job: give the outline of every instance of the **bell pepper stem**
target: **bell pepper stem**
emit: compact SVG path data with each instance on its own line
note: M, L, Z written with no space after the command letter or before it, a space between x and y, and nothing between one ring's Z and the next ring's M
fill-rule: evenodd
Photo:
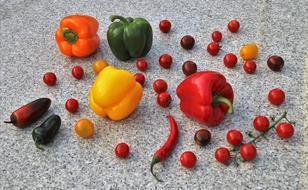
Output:
M156 175L155 173L154 175L153 169L154 165L160 162L161 161L158 157L154 156L152 159L151 164L151 168L150 169L151 173L155 178L157 181L162 182L163 182L163 181L159 179Z
M227 105L228 107L228 113L231 113L229 114L233 113L233 106L232 102L228 99L224 97L217 93L214 93L213 98L213 104L216 106L220 104L221 103L223 103Z
M35 138L34 142L35 140L35 146L39 149L43 151L45 150L41 144L39 144L37 138Z
M125 17L117 15L114 15L110 16L111 23L112 22L113 22L117 19L125 23L126 25L128 22L128 21Z
M62 28L62 34L65 39L69 44L73 44L78 40L78 36L77 33L72 30L71 30L67 28Z

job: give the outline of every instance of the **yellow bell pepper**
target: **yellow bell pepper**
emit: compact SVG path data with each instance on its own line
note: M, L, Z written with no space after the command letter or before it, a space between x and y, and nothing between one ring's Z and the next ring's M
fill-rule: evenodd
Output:
M108 117L113 120L120 120L125 118L131 114L135 110L139 103L142 97L143 91L142 87L135 79L131 73L125 70L121 70L111 66L106 65L99 73L90 90L89 97L89 101L90 107L96 114L104 117Z

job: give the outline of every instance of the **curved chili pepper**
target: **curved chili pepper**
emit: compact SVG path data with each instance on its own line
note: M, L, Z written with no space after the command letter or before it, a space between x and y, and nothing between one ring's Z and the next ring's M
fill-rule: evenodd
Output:
M46 113L49 108L51 104L51 100L48 98L40 98L25 105L21 107L12 113L10 117L10 121L3 121L6 123L11 123L17 127L22 128L26 127L26 126L31 124L36 121L45 113Z
M167 118L169 120L170 126L170 134L166 142L160 149L156 151L152 159L151 165L151 169L150 169L152 174L158 181L162 182L162 180L158 179L156 175L153 173L153 169L154 165L160 162L165 160L168 156L169 154L174 148L178 141L179 132L177 126L177 124L173 117L170 115L168 115Z

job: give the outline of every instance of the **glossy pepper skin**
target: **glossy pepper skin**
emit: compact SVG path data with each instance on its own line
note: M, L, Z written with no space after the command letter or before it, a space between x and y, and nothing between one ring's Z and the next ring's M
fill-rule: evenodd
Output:
M136 58L143 57L147 55L151 48L153 39L153 35L152 28L148 21L143 18L136 18L134 19L130 17L125 18L121 16L111 16L110 19L113 23L108 27L107 37L108 43L113 53L119 60L124 61L128 60L132 58Z
M64 55L69 56L82 57L86 57L90 55L96 51L99 45L100 41L99 37L97 33L99 25L98 21L94 18L90 16L84 15L71 15L65 17L61 20L60 25L55 34L55 38L57 42L59 49Z
M23 128L33 123L39 119L44 113L46 113L49 108L51 104L51 100L48 98L40 98L25 105L21 107L12 113L10 117L10 121L3 121L6 123L11 123L15 126L19 128Z
M61 119L58 115L54 115L54 114L49 117L39 126L33 129L32 133L32 137L34 141L37 148L42 149L43 149L41 145L45 145L51 142L51 141L58 132L61 125Z
M132 74L125 70L121 70L111 66L107 66L101 70L93 84L90 90L89 96L89 100L90 108L98 115L104 117L108 117L113 120L120 120L125 118L136 109L142 97L143 91L142 86L137 82Z
M153 172L154 165L167 159L167 158L176 145L178 141L179 136L179 132L177 124L173 116L169 115L168 114L167 118L169 122L170 126L170 133L168 138L164 145L158 150L155 153L152 159L150 167L150 170L153 176L160 182L162 182Z
M209 126L215 126L219 124L224 118L224 117L227 112L232 113L233 111L233 105L232 105L234 96L232 87L228 82L227 84L226 78L221 74L217 72L211 71L201 71L193 74L180 83L176 90L176 93L180 100L180 108L183 113L197 121L202 124Z

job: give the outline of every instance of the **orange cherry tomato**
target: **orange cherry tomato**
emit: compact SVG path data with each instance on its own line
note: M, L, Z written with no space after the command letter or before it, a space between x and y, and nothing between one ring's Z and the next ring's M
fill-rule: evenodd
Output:
M94 126L92 122L90 120L86 119L80 119L76 124L74 128L77 135L83 138L89 138L93 136L94 132Z
M107 61L105 60L99 60L95 61L92 65L92 68L96 75L102 70L109 65Z
M240 50L240 56L245 60L251 60L257 57L258 53L258 48L256 44L252 43L247 43L249 44L245 44Z

